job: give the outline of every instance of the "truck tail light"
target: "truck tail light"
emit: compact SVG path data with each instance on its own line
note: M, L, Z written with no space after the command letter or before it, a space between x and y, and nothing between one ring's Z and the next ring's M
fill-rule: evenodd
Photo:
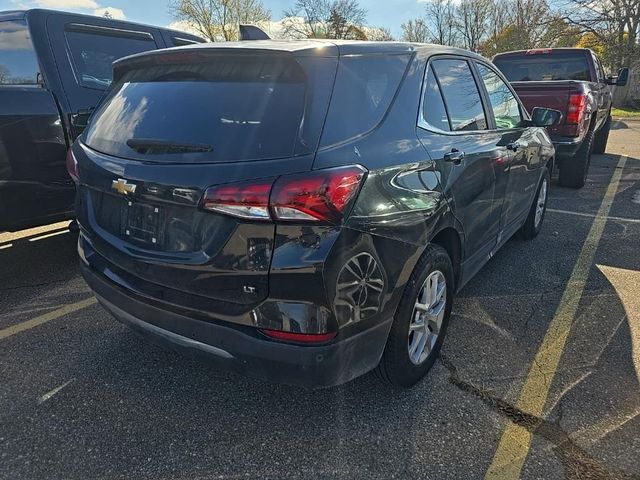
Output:
M566 123L578 125L582 122L586 110L587 96L584 94L571 94L569 97L567 111Z
M530 49L526 51L526 55L544 54L548 54L552 53L552 49L550 48L540 48L538 49Z
M80 180L79 181L78 165L77 161L73 153L71 148L69 148L67 153L66 160L66 164L67 170L70 176L76 185L78 185Z
M287 222L321 222L339 224L352 206L366 173L362 166L348 166L314 171L307 173L281 176L274 183L271 179L214 186L207 189L201 203L203 209L252 220L269 220Z

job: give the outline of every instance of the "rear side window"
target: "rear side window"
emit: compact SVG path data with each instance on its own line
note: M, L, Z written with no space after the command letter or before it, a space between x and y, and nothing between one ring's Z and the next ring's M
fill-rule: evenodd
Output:
M16 21L4 21L0 22L0 85L15 85L36 84L38 80L39 67L36 54L34 50L26 22L18 20Z
M431 62L440 85L449 116L452 131L474 131L487 129L487 123L479 91L467 60L457 59L442 59Z
M429 66L424 89L424 95L422 109L422 118L429 126L434 127L442 131L450 131L450 126L446 110L439 86L431 66Z
M102 28L80 25L72 25L67 27L65 34L72 61L74 72L79 85L85 87L105 90L112 82L112 63L125 56L156 49L156 44L152 36L145 32L127 32L114 29Z
M180 162L224 162L281 158L310 152L317 146L322 120L326 113L330 89L312 88L309 83L327 76L332 79L335 72L335 59L308 59L304 67L291 57L284 55L221 55L210 55L200 63L164 64L138 68L124 73L96 113L86 133L86 142L90 147L107 154L141 160ZM334 62L327 68L322 68L326 60Z
M321 146L328 146L336 144L366 133L379 124L389 107L401 82L410 59L410 55L356 55L341 57L338 68L334 89L322 139Z
M537 53L496 57L494 63L510 82L523 81L544 81L567 80L590 81L589 68L586 57L582 52L555 53Z
M499 76L489 68L482 64L476 63L479 72L487 91L494 116L497 129L509 129L517 127L521 125L522 119L520 108L517 100L512 92Z

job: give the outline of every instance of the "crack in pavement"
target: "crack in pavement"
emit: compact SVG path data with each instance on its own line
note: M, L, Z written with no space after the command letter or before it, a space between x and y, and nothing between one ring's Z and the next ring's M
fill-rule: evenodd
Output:
M563 465L566 480L640 480L640 476L632 475L601 463L579 446L575 442L563 429L559 424L564 412L560 412L560 418L555 422L530 414L502 399L492 396L484 386L479 387L462 379L459 374L457 368L445 354L440 353L439 358L441 363L449 373L448 381L463 391L472 394L495 412L527 430L534 435L541 437L553 444L553 449Z

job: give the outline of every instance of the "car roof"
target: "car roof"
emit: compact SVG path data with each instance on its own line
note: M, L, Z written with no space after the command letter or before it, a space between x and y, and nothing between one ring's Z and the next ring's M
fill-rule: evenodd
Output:
M204 41L201 37L182 31L159 26L128 21L129 20L108 19L103 17L59 10L34 8L36 9L14 10L0 11L0 20L11 20L24 19L24 17L54 15L71 15L75 17L79 17L89 19L96 19L105 20L111 23L112 22L117 25L132 27L150 27L194 38L199 38Z
M296 56L336 57L350 55L381 54L391 55L412 53L416 51L426 51L433 53L463 55L483 59L480 55L462 49L440 45L402 42L310 39L302 40L265 40L207 43L176 47L167 49L145 52L121 59L118 63L125 63L130 59L158 55L163 55L189 51L210 52L229 50L244 51L255 51L289 53Z

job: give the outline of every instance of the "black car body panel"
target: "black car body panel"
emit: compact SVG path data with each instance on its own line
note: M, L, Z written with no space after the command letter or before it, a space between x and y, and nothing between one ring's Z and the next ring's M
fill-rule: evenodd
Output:
M119 319L150 336L191 351L211 350L208 355L231 368L287 383L322 386L341 383L367 371L378 363L405 286L429 242L444 245L453 261L458 290L523 223L554 151L545 129L529 126L529 117L510 89L508 95L520 121L498 130L486 88L478 87L476 108L487 109L484 131L442 132L422 120L425 74L435 61L451 58L466 62L473 82L482 82L475 64L494 71L491 65L475 54L447 47L393 43L305 41L299 42L254 41L247 44L192 46L133 56L115 63L116 82L111 93L73 149L80 176L78 218L81 229L79 248L85 277L105 307ZM307 103L302 118L317 126L295 134L310 140L301 147L284 132L275 133L294 145L284 157L257 159L251 145L245 148L253 157L226 161L215 154L217 149L229 149L237 140L233 128L222 137L179 126L173 139L165 137L126 140L130 132L145 131L159 115L152 107L137 115L126 135L105 127L129 120L140 103L127 95L131 88L145 90L150 105L163 89L148 82L192 82L195 65L214 54L228 77L198 69L199 79L231 95L249 94L255 83L267 82L271 92L296 79L284 73L264 75L224 62L250 54L266 62L296 62L307 72L319 65L313 94L324 101ZM209 190L253 182L260 185L297 184L296 194L306 193L304 179L343 168L361 172L355 198L339 221L272 220L278 211L275 185L270 188L270 218L238 216L205 209ZM240 96L235 110L215 112L221 124L245 131L248 143L270 131L257 107L244 111ZM314 345L295 344L296 340L279 341L262 333L271 331L318 336ZM153 238L133 235L129 227L143 218ZM234 93L227 85L236 76L244 89ZM363 285L356 299L344 285ZM452 148L464 153L456 164L450 160ZM181 77L171 65L182 62L187 65ZM189 198L175 196L175 190L192 192ZM126 113L113 110L121 104L129 105ZM155 208L161 211L157 225L152 219ZM212 115L211 130L220 128ZM143 213L129 210L143 204ZM188 125L192 118L179 116Z
M109 53L120 56L142 51L170 47L187 42L203 42L199 38L185 33L111 19L46 10L33 10L0 12L0 35L12 35L12 40L4 43L0 55L0 71L3 75L0 85L0 230L15 230L73 218L75 187L65 168L66 150L83 130L92 111L100 101L109 83L112 57Z

